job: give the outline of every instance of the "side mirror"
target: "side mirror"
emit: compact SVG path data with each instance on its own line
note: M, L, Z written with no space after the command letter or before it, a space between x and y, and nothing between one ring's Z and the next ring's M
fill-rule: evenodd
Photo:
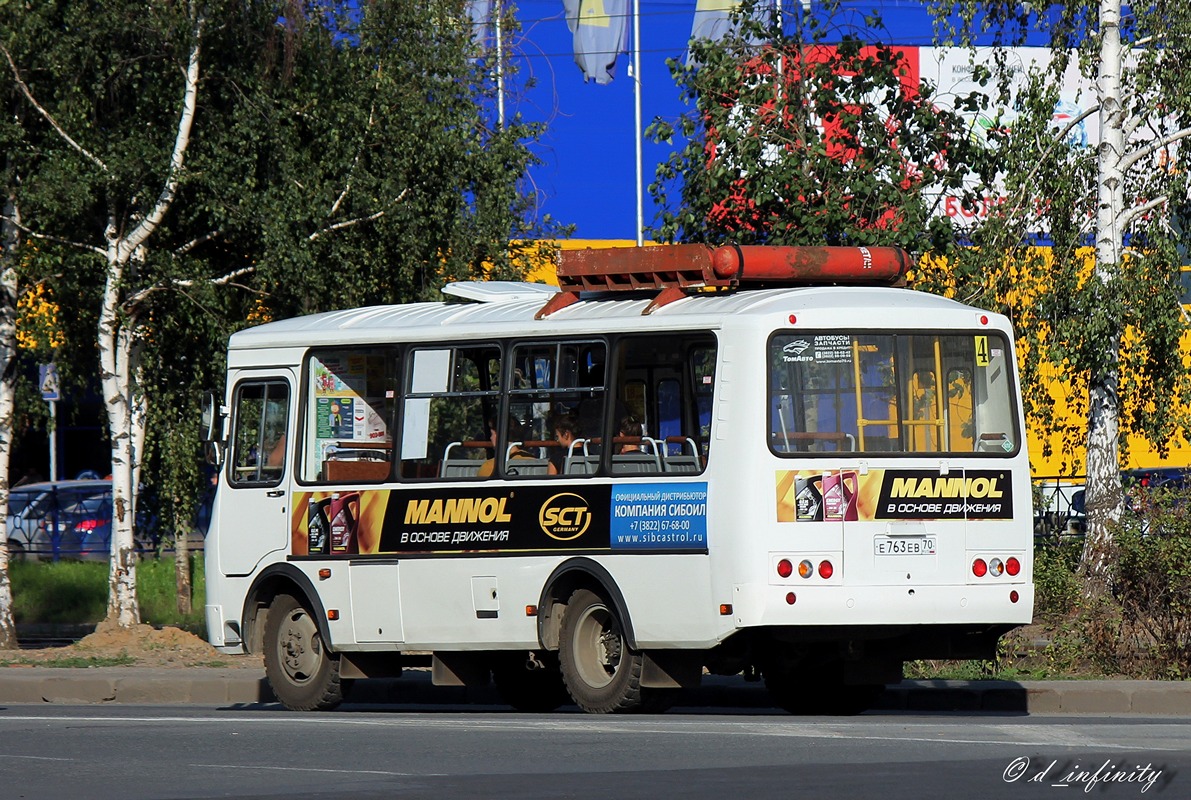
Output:
M207 392L204 397L201 418L201 430L204 443L222 442L222 432L224 417L219 401L213 392Z
M201 417L201 432L205 457L208 463L217 466L222 464L224 452L223 430L226 411L221 405L219 398L212 392L207 392L204 396Z

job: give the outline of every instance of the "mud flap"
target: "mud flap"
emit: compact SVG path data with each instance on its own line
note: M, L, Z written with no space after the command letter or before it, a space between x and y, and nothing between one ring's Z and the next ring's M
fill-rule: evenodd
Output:
M644 660L641 678L641 686L645 688L671 689L680 688L694 688L700 686L703 669L701 651L667 650L644 651Z

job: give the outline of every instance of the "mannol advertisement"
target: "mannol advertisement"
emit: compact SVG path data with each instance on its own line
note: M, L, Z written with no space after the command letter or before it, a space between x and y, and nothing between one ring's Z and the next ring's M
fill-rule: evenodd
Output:
M929 470L871 469L864 473L854 470L779 470L776 474L776 509L778 522L801 522L946 519L1011 519L1013 515L1011 476L1009 470L953 470L945 474Z
M382 489L305 492L292 494L291 538L293 555L324 555L557 551L612 551L657 550L707 552L707 483L690 483L655 483L522 486Z

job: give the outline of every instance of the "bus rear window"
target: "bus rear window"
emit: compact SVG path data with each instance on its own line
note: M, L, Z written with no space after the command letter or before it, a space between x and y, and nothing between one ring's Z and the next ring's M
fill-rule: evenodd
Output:
M1022 441L1013 400L1011 352L1003 336L995 333L799 333L776 334L769 344L768 409L770 450L779 455L852 452L909 453L984 453L1006 455L1016 452Z

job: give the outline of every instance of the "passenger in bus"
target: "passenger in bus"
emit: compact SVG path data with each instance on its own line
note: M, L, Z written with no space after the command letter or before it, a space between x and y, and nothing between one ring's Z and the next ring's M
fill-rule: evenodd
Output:
M269 451L265 465L266 469L271 468L280 468L284 466L285 460L285 452L287 437L284 430L275 441Z
M572 445L580 438L578 419L573 413L558 413L553 417L551 426L553 431L554 440L558 442L559 447L556 453L552 454L552 461L556 469L560 469L568 455L581 455L581 453L572 453Z
M498 446L498 437L495 422L490 420L488 424L489 432L489 438L492 444L494 457L486 460L480 467L477 473L477 477L490 477L495 473L496 461L495 457ZM509 443L524 441L524 429L521 423L514 417L510 415L507 420L506 429L507 439ZM517 445L508 455L508 461L531 459L537 458L533 453ZM557 474L557 469L552 462L548 468L548 474Z
M642 452L640 443L644 433L643 423L634 415L630 414L622 418L618 431L617 438L623 438L631 440L621 444L615 452L620 453Z

